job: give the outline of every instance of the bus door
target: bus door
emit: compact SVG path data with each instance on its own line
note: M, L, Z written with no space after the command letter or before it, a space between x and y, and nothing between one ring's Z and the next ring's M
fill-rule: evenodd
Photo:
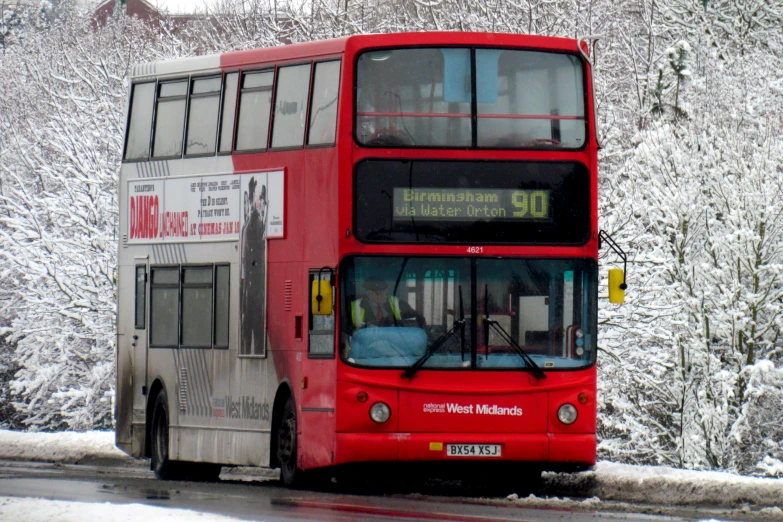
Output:
M125 347L118 349L118 381L123 389L130 388L130 396L122 400L118 400L117 428L118 434L123 430L120 425L121 421L126 422L130 419L130 425L126 428L132 432L132 455L140 454L145 440L146 418L146 396L148 391L147 374L147 313L149 266L145 255L143 259L137 257L135 265L127 268L134 270L133 306L120 320L121 324L133 326L122 328L123 336L118 340ZM132 408L130 415L119 412L120 403L125 403ZM124 390L117 395L125 395Z
M335 431L335 399L336 377L335 350L335 302L333 270L328 267L309 271L309 311L306 325L301 325L297 319L296 336L307 335L307 353L303 363L301 403L301 417L302 447L307 449L301 453L301 458L308 460L299 464L308 467L331 465L333 461L333 435Z

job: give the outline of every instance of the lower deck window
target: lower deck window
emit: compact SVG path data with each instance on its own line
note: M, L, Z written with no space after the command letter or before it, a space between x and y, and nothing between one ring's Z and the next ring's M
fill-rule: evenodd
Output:
M179 305L179 268L152 268L151 272L152 278L151 284L150 311L150 345L154 347L178 347Z
M145 319L146 307L146 287L147 277L146 266L137 266L135 273L136 277L135 300L135 329L145 329L146 325Z
M228 348L229 314L229 265L217 265L176 267L151 267L150 304L150 346L161 348Z
M214 316L215 322L214 328L215 332L214 344L215 348L228 348L229 314L229 292L230 288L229 271L230 269L228 265L215 266L215 312Z
M212 343L212 335L211 331L212 319L213 291L212 266L208 267L196 267L183 269L182 298L182 332L181 345L185 347L210 347Z

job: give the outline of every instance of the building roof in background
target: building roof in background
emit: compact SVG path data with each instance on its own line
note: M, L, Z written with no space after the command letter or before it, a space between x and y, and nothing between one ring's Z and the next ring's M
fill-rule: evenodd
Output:
M187 2L183 0L124 0L105 0L97 4L94 10L94 20L100 25L105 24L106 20L113 15L117 8L124 8L127 15L136 17L150 23L159 23L164 17L174 23L172 29L198 17L195 13L201 4L197 2ZM189 6L191 10L185 11L179 7Z
M42 0L0 0L0 5L4 8L13 8L24 5L32 5L39 4ZM89 6L98 3L93 0L72 0L72 3L83 6Z
M143 8L161 13L167 13L171 15L190 15L199 12L204 6L204 2L197 0L125 0L125 4L128 11ZM122 0L101 0L97 1L93 0L91 3L96 5L95 10L103 8L110 4L122 3ZM82 0L83 3L90 3L90 0ZM141 4L144 4L142 8Z

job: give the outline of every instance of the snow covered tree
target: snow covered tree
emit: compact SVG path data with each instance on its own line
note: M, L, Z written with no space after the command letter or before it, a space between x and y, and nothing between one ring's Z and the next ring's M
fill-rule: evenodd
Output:
M698 79L690 100L692 111L673 123L661 120L636 136L633 152L612 179L629 198L623 210L636 219L624 222L623 234L634 241L634 268L642 277L640 302L628 304L621 320L632 321L625 332L610 328L605 339L609 347L625 342L639 348L626 348L618 362L606 358L607 388L602 448L609 454L627 454L685 466L740 469L748 473L758 461L771 455L758 445L755 452L736 452L737 434L755 432L747 427L761 421L771 395L749 393L747 383L757 362L764 360L780 365L783 240L783 206L783 154L775 136L781 131L781 122L770 113L783 107L778 89L760 80L779 67L780 57L746 56L735 59L730 69L716 68ZM624 383L632 379L639 387L622 393L607 389L619 379ZM660 336L655 328L639 327L638 317L649 317L668 334ZM665 307L665 313L657 315L656 307Z
M0 89L5 94L0 102L0 139L4 156L0 168L2 191L0 198L0 258L6 268L2 278L17 291L10 340L16 343L15 361L19 367L11 386L17 408L23 413L25 425L35 429L83 429L111 427L111 398L114 376L113 366L117 212L116 193L124 117L125 79L130 62L138 59L142 47L138 24L121 17L95 32L88 16L72 10L42 29L30 30L0 58Z

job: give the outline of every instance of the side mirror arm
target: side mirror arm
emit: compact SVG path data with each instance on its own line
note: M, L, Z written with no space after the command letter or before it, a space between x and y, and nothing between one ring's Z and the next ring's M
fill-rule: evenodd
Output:
M329 282L331 286L334 286L334 271L330 267L326 266L320 269L318 273L318 292L315 298L317 305L317 309L319 313L321 309L321 304L323 297L321 294L321 285L322 275L323 271L328 271L330 276Z
M601 249L603 241L606 241L609 246L623 261L623 281L620 286L620 289L625 290L627 289L626 279L627 269L627 255L624 251L606 231L600 230L598 239L599 243L598 248Z

